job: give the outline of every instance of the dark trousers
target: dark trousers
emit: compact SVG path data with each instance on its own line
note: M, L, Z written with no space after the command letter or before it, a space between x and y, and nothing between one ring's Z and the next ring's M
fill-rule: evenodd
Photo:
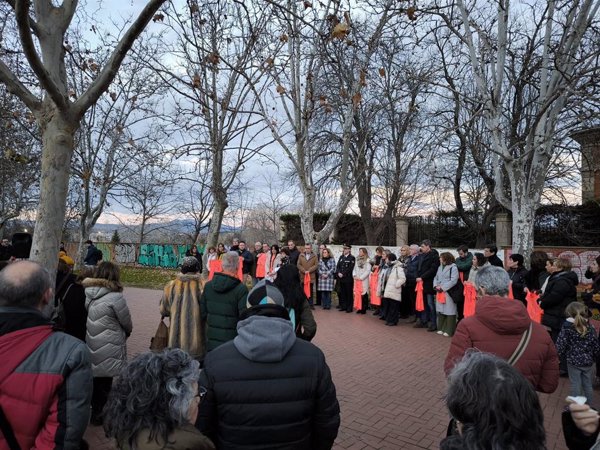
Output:
M92 418L101 416L104 407L107 401L112 385L112 377L93 377L93 389L91 402L92 410Z
M353 307L353 285L352 281L350 282L340 282L340 306L342 310L352 311Z
M416 292L414 290L416 285L408 285L403 286L401 296L402 300L400 304L400 317L406 318L415 313Z
M387 318L387 314L389 310L389 306L390 300L387 298L383 297L381 298L380 315L380 320L386 320Z
M361 308L359 311L363 313L366 313L366 311L368 308L368 294L366 293L361 295Z
M318 291L317 289L316 297L316 301L315 305L317 305L318 306L322 304L322 292L324 291Z
M388 307L386 317L386 323L390 324L397 325L399 319L401 302L395 300L389 299L388 302Z

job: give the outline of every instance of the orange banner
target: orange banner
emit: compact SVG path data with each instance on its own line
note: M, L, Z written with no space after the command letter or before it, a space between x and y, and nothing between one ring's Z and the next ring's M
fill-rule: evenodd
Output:
M363 289L362 280L356 280L355 278L354 283L354 306L357 310L361 310L362 308L362 291Z
M223 272L222 271L222 261L217 259L216 260L212 260L208 262L209 270L209 274L208 279L211 281L215 273Z
M533 322L541 323L543 313L542 309L537 302L540 296L536 292L531 292L526 288L526 296L527 310L530 317Z
M464 309L463 313L464 317L468 317L475 314L476 306L476 288L472 283L468 282L464 284L464 299L465 297L464 305Z
M415 290L416 292L416 303L415 308L417 312L421 312L425 310L424 304L423 289L423 281L421 280L422 281L417 281Z
M512 286L512 281L510 281L509 285L508 298L513 299L514 299L513 291Z
M371 305L377 306L381 306L381 300L377 293L378 276L379 268L377 265L374 270L370 275L369 282L370 297L370 301Z
M306 272L304 275L303 286L304 292L307 298L311 299L310 279L310 273Z
M437 292L436 295L436 301L437 301L442 304L445 304L446 302L446 296L445 292L441 291L443 292Z

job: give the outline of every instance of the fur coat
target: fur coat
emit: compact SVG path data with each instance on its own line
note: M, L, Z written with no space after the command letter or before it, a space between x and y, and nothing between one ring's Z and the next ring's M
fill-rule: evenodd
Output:
M168 283L165 288L160 303L160 314L170 318L168 347L173 348L179 348L187 352L193 357L199 359L203 358L206 350L205 333L205 327L201 320L200 301L203 285L200 274L183 274L179 273L176 279Z

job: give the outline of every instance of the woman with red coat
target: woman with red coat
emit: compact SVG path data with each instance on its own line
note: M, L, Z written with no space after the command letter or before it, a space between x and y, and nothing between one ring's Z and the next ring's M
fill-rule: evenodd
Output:
M509 278L507 272L501 267L487 266L480 269L475 280L477 291L481 297L477 303L475 315L463 319L458 325L444 364L444 372L448 375L456 363L461 360L468 348L476 348L481 351L491 353L506 360L512 356L526 331L531 327L531 337L524 352L514 365L531 383L536 390L545 393L552 393L557 389L559 377L559 364L557 352L549 334L543 326L531 321L525 306L520 302L508 298Z

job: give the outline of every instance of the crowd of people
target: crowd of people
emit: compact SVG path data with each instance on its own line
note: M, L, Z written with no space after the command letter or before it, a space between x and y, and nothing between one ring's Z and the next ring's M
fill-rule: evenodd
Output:
M346 244L337 262L328 246L320 244L318 255L308 243L299 250L291 240L282 248L257 242L249 252L244 241L235 240L229 249L221 244L204 255L192 246L175 279L166 285L157 312L170 323L165 351L144 353L127 362L127 340L134 328L116 264L101 259L89 241L85 264L76 276L72 271L73 261L61 247L56 285L52 286L49 273L37 263L19 260L3 265L0 275L0 399L0 447L87 449L83 434L88 424L102 427L121 449L252 448L331 449L340 425L340 409L331 373L322 351L311 342L317 331L314 308L331 309L336 295L339 312L365 314L370 310L388 326L408 324L452 339L443 367L448 378L446 402L451 419L442 449L491 448L542 449L545 445L543 418L536 392L554 393L561 374L569 377L571 387L568 408L563 414L565 437L569 449L600 448L599 414L593 409L594 366L599 366L600 341L589 319L588 303L600 301L600 256L593 261L585 275L593 280L592 289L577 301L577 277L566 258L551 259L543 251L530 254L531 269L525 269L523 255L511 254L505 268L493 244L473 255L465 245L457 249L458 258L449 252L438 252L429 241L400 248L398 254L379 246L373 256L362 246L354 257L351 246ZM528 310L532 295L543 314L536 321ZM201 270L217 259L220 264L207 281ZM469 289L475 293L476 308L465 307ZM51 320L42 314L50 303L55 308Z

